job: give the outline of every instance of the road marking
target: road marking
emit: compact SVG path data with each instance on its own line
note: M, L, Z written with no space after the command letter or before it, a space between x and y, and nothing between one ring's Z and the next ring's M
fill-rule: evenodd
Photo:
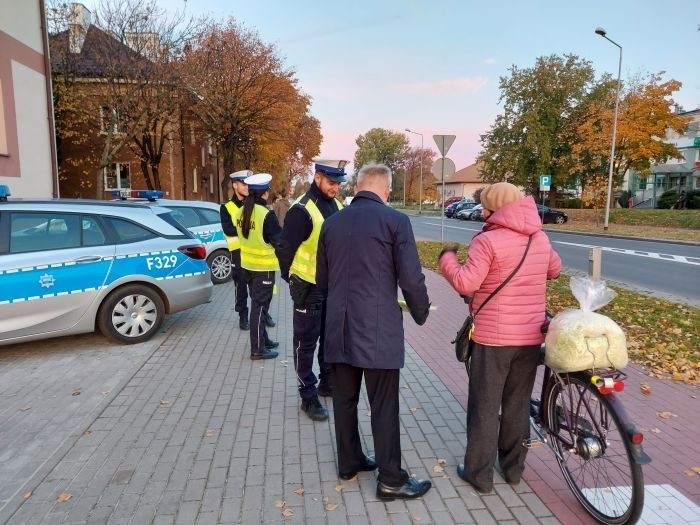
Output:
M680 263L700 266L700 258L666 254L636 250L607 247L603 247L595 245L584 244L561 241L552 241L553 244L561 244L585 248L593 248L598 247L605 251L627 255L657 259L665 261L671 261Z
M483 223L478 223L481 225L476 228L471 228L460 226L455 226L445 223L443 227L453 229L471 231L481 231ZM426 218L421 218L423 219L422 224L434 226L439 226L440 224L439 219L436 223L430 220L426 220Z

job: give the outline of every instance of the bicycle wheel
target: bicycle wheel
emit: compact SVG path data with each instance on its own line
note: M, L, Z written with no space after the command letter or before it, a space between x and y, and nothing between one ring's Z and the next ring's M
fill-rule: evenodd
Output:
M635 523L641 515L644 497L643 476L641 466L633 461L630 444L619 416L607 398L591 385L587 376L583 374L564 374L551 377L552 385L548 392L546 407L549 424L549 432L556 451L557 460L568 485L579 502L594 518L602 523L613 525Z

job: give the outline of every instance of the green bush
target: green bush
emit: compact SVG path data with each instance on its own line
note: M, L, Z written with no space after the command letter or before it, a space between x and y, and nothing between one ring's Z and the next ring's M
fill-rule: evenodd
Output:
M632 197L632 193L629 191L625 191L618 197L617 201L621 208L627 208L629 207L628 202L631 197Z
M657 200L656 207L659 209L669 209L677 202L679 195L675 190L666 190Z
M577 198L567 198L565 199L557 200L556 207L560 208L569 209L579 209L583 207L581 199Z

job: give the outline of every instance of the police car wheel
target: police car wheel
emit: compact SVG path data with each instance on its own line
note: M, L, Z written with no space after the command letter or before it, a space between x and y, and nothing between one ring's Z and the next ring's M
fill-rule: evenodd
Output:
M210 254L207 259L207 263L210 269L211 279L214 284L221 284L231 279L232 271L232 264L230 252L226 250L218 250Z
M132 344L143 342L154 335L162 323L165 312L165 305L159 294L154 290L146 286L135 284L121 287L110 294L101 305L98 317L98 327L104 335L123 343Z

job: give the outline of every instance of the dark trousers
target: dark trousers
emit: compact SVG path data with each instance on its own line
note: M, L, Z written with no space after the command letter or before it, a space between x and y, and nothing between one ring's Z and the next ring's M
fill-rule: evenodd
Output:
M523 471L527 449L523 445L523 440L529 438L529 403L535 379L539 356L539 346L509 346L497 347L478 344L474 348L469 366L469 391L467 413L467 446L465 456L465 475L480 489L490 489L493 484L493 468L497 457L501 468L508 479L519 479ZM499 407L501 414L499 422Z
M263 353L265 350L265 342L269 340L265 323L265 313L268 309L273 296L273 289L275 281L275 271L251 271L243 269L246 277L246 281L251 300L250 327L251 353Z
M371 423L379 481L390 486L401 486L407 481L408 475L401 467L401 452L399 418L399 385L400 371L396 369L364 369L345 364L332 363L333 401L339 472L353 472L361 465L364 457L359 433L357 409L363 374L371 410Z
M249 314L248 307L247 277L245 270L242 269L240 263L240 250L231 251L232 265L232 279L234 284L235 294L235 311L238 312L241 319L247 319Z
M325 302L319 301L309 303L303 306L295 306L293 313L293 351L295 368L297 376L299 393L302 399L308 400L317 396L317 379L313 371L313 364L314 354L318 343L319 380L324 383L328 381L330 374L330 365L325 363L323 351L325 308Z

